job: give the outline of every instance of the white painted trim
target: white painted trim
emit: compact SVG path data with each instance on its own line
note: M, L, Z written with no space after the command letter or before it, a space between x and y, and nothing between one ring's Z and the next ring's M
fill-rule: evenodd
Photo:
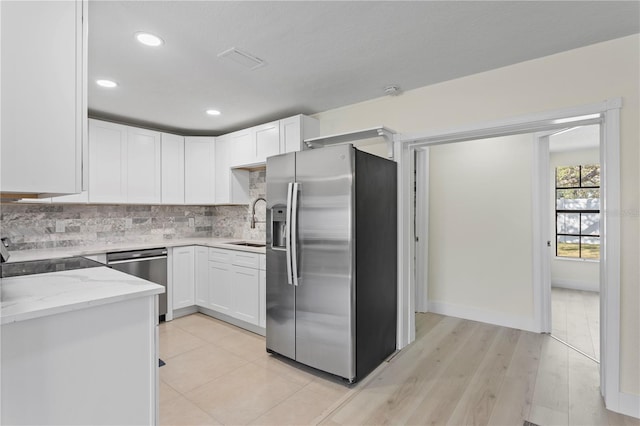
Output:
M405 208L405 205L413 206L412 173L414 165L412 151L407 149L396 139L398 135L394 135L394 157L398 164L398 245L398 313L397 336L397 349L401 349L415 340L415 286L413 262L414 257L413 230L413 208ZM409 264L404 266L404 259L408 260Z
M619 401L619 413L640 419L640 395L633 394L622 392L620 392L618 397Z
M532 230L533 234L532 261L533 304L535 328L537 332L551 332L552 325L551 318L551 295L550 248L547 242L551 237L551 233L549 217L550 211L548 187L550 161L549 152L549 136L534 135L533 153L532 204Z
M581 281L569 280L560 279L556 279L551 281L551 286L555 288L563 288L567 289L585 291L600 292L600 284Z
M601 335L602 356L601 361L601 388L607 408L613 411L620 411L620 368L619 364L620 346L620 180L619 168L620 132L619 128L621 97L593 104L540 113L534 113L486 123L413 135L394 135L395 157L398 162L399 189L398 204L399 233L398 238L398 293L399 297L398 348L404 347L415 339L415 321L413 309L415 305L415 283L413 272L415 265L412 247L413 234L409 233L413 207L409 185L413 164L407 160L414 149L431 145L523 133L533 133L563 126L553 122L559 119L600 113L604 115L603 132L601 147L603 213L604 238L601 250L601 302L606 299L606 304L601 307L601 326L604 331ZM585 124L574 121L574 125Z
M423 212L423 214L415 215L416 228L416 259L423 261L423 267L419 268L415 268L416 282L416 300L415 304L417 312L428 312L428 263L425 261L428 260L429 217L429 148L416 149L416 205L419 212Z
M616 98L609 100L587 105L545 112L536 113L462 126L452 128L413 134L398 134L393 139L405 145L411 145L415 144L420 146L445 143L449 141L461 141L525 133L533 133L541 131L567 127L567 123L553 123L554 120L571 117L576 117L604 112L610 109L620 108L622 104L621 98ZM573 122L572 125L581 125L594 120L584 120L584 122Z
M601 241L600 285L601 303L601 354L601 391L605 399L605 406L612 411L620 412L620 254L620 221L621 217L620 202L620 104L605 111L600 148L601 168L601 212L601 224L604 236Z
M531 317L522 317L515 315L507 315L498 312L466 306L435 301L430 301L428 306L430 312L474 321L478 321L490 324L534 332L538 332L536 323Z
M173 250L175 250L171 247L167 249L167 285L165 290L167 298L167 312L165 315L165 321L171 321L174 319L173 304L173 289L174 285L173 280L173 259L174 255Z

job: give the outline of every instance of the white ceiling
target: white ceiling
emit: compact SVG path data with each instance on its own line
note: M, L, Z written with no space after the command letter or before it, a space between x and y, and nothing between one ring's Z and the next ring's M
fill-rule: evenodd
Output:
M558 132L550 136L549 141L549 152L559 152L598 148L600 141L600 125L589 125L570 128Z
M189 135L216 135L300 113L310 114L382 96L387 85L398 84L404 91L640 32L640 2L636 1L304 1L91 1L89 6L89 115ZM251 71L216 55L234 46L264 60L267 65ZM138 31L148 31L161 36L166 43L160 48L149 48L136 42L132 34ZM120 86L110 90L98 87L93 83L100 78L114 79ZM214 118L203 114L207 108L219 109L223 114Z

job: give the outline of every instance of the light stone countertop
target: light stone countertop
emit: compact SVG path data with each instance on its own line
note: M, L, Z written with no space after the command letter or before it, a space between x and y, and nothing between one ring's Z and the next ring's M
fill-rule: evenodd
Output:
M119 271L106 267L89 268L12 277L1 279L1 323L6 324L21 321L113 303L139 297L148 296L164 293L164 287Z
M263 254L265 253L265 247L250 247L233 245L228 243L243 241L258 243L264 243L264 241L258 241L224 238L184 238L178 239L114 243L105 243L92 245L29 250L11 251L9 246L10 257L8 262L16 262L59 258L100 254L111 252L145 249L163 247L175 247L195 245L244 251Z

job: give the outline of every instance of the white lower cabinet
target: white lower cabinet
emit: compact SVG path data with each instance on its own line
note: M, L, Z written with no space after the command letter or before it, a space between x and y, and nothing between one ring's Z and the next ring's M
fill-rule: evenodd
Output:
M179 309L195 305L195 269L194 246L180 247L173 248L172 255L172 295L173 309Z
M260 302L259 325L261 327L266 327L266 257L263 253L260 256L259 285L259 304Z
M211 261L209 263L209 302L207 307L223 314L231 315L232 311L232 283L231 264Z
M266 289L265 254L198 246L174 248L172 257L173 309L177 309L194 306L225 315L222 319L233 318L241 321L234 324L242 327L245 324L265 328L266 309L265 302Z
M195 246L195 304L199 306L207 307L209 299L209 269L208 271L209 264L208 260L209 255L207 247L199 246Z
M257 253L235 250L231 250L216 248L209 248L209 302L207 308L256 326L264 327L261 323L262 312L265 308L264 299L261 295L260 284L260 259L265 256Z
M231 271L232 285L231 315L237 318L255 325L259 325L259 270L246 267L232 265Z

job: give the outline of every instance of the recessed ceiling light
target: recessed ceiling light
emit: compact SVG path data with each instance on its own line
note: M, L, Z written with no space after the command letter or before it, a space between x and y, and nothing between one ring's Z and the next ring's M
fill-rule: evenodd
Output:
M155 35L148 33L143 32L139 32L134 35L139 42L148 46L156 47L162 45L164 42L161 38Z
M209 115L216 116L217 116L221 114L221 112L217 110L211 109L210 109L205 112Z
M117 87L118 84L116 82L109 80L103 79L99 79L101 80L96 80L96 84L102 87L109 88L113 88Z

